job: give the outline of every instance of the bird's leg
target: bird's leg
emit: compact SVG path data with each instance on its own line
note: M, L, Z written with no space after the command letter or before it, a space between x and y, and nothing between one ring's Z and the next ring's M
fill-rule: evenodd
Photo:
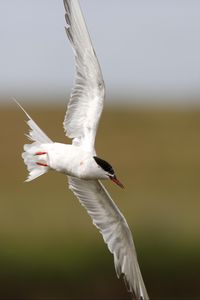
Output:
M37 165L41 166L48 167L48 164L39 162L36 162ZM47 152L43 152L39 151L41 152L36 152L35 155L43 155L47 154Z
M43 155L47 154L47 152L36 152L35 155Z
M48 164L37 162L35 163L40 166L48 167Z

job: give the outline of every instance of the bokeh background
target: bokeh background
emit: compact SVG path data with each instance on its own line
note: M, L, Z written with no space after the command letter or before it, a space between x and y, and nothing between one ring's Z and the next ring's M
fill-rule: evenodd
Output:
M200 260L200 238L199 234L200 188L199 184L200 168L200 41L198 35L200 28L199 10L200 3L194 0L172 1L148 1L80 0L103 71L107 89L106 103L97 136L96 148L99 155L113 164L120 179L127 188L123 191L109 182L104 183L128 221L132 231L144 280L151 299L199 298ZM130 299L122 282L116 278L112 257L84 209L68 189L67 179L64 175L51 172L30 183L23 183L27 175L21 156L23 144L27 142L24 134L27 130L24 115L10 99L14 95L25 107L33 118L54 141L69 142L64 135L62 125L74 76L73 56L64 31L64 11L62 1L48 0L0 0L1 39L0 52L0 165L1 169L0 176L0 299Z

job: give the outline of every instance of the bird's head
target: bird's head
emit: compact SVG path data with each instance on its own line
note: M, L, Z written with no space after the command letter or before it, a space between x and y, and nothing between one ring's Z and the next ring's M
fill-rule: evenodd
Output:
M122 188L124 188L124 185L118 180L116 176L113 168L109 163L102 159L98 157L95 156L93 157L98 166L105 172L106 177L113 181L116 184Z

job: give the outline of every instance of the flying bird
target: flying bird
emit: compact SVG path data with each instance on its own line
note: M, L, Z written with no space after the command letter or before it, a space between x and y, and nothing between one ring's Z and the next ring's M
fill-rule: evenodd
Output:
M93 222L102 235L104 240L114 257L114 263L117 276L124 278L128 290L132 295L133 299L142 300L148 300L149 298L143 281L138 262L135 248L131 232L127 223L124 217L101 182L101 180L109 179L122 188L124 187L117 177L112 165L98 156L95 150L95 138L98 125L104 104L105 92L105 88L100 66L88 32L78 0L64 0L66 27L66 32L75 56L75 67L76 71L75 82L70 98L67 111L63 123L66 136L72 139L72 144L65 144L54 142L43 132L19 103L15 100L26 115L29 128L28 137L32 143L24 145L24 150L22 156L29 172L28 178L25 181L30 181L52 170L66 174L68 178L69 187L87 211Z

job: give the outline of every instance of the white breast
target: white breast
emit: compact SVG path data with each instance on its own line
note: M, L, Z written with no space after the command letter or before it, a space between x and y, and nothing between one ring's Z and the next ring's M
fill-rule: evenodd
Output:
M102 169L98 166L93 158L93 153L86 151L83 148L72 145L59 143L54 143L49 146L48 152L49 162L49 166L54 170L64 173L68 175L73 176L84 179L106 179L105 174Z

